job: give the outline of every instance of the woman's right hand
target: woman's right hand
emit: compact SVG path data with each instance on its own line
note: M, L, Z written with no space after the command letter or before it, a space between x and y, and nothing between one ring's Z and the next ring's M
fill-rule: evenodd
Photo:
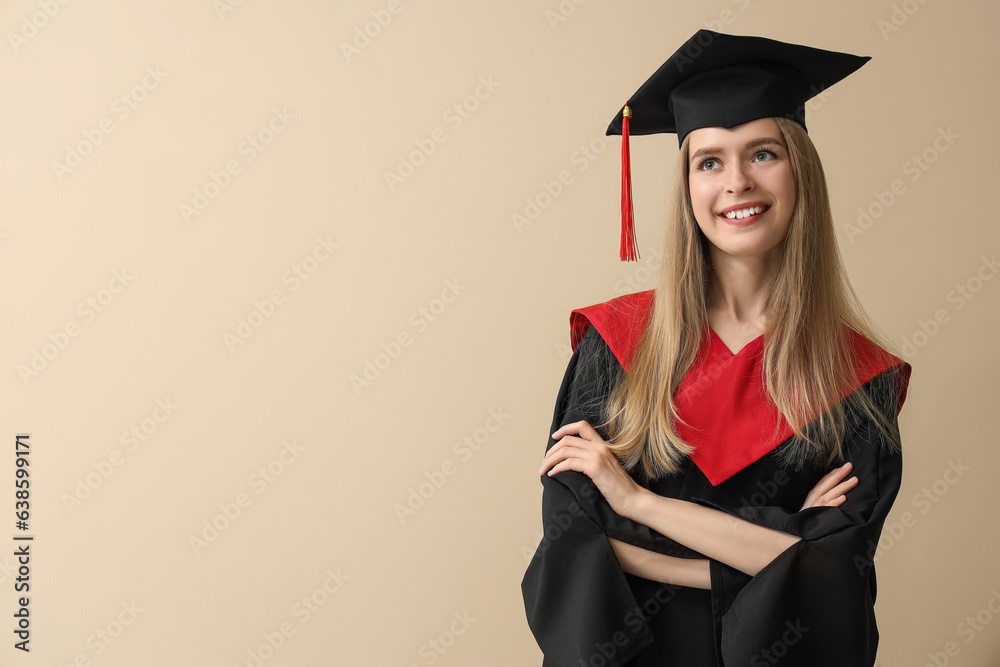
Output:
M846 493L855 487L859 483L856 476L843 481L846 476L850 474L853 466L851 462L847 462L824 476L808 494L801 509L806 509L812 507L840 507L846 500Z

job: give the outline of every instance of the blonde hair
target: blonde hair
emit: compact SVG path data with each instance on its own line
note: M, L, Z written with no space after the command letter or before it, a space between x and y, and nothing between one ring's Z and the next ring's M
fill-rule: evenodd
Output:
M765 302L764 379L767 394L793 429L796 442L783 455L798 467L809 461L830 463L841 458L846 426L842 387L849 386L852 361L848 327L890 352L894 350L867 317L847 278L837 244L824 173L815 147L803 128L792 120L774 118L784 139L796 185L796 202L783 248L780 267ZM696 223L689 195L688 141L685 137L679 154L671 213L668 217L659 283L655 295L652 313L627 375L618 383L607 401L604 414L609 444L629 471L639 466L652 479L678 472L692 448L680 438L675 425L680 418L673 396L696 358L707 323L708 291L713 279L707 240ZM898 434L892 434L891 417L863 391L855 392L846 401L874 420L882 434L898 447Z

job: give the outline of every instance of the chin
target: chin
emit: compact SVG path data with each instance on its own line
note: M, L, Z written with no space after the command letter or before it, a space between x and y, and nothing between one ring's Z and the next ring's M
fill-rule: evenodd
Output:
M728 243L724 242L720 244L712 243L716 248L723 253L734 257L747 258L758 257L767 255L775 251L780 245L780 240L776 242L769 240L768 242L732 243Z

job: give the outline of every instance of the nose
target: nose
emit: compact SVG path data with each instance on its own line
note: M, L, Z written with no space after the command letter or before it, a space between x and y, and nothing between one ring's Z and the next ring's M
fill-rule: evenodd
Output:
M727 193L732 194L738 194L746 192L753 188L753 183L752 178L745 165L737 163L726 170L726 176L725 185Z

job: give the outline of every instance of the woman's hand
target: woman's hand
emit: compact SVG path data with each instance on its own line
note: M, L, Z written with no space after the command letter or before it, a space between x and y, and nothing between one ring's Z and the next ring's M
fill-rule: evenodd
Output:
M808 494L801 509L824 506L833 507L840 507L846 500L846 493L855 487L859 483L857 477L852 477L846 481L842 481L852 471L852 462L847 462L824 476Z
M629 514L642 494L650 492L640 486L632 479L595 429L586 420L574 423L565 425L551 435L557 441L545 455L539 474L553 475L566 470L574 470L586 474L595 484L615 512L629 519Z

